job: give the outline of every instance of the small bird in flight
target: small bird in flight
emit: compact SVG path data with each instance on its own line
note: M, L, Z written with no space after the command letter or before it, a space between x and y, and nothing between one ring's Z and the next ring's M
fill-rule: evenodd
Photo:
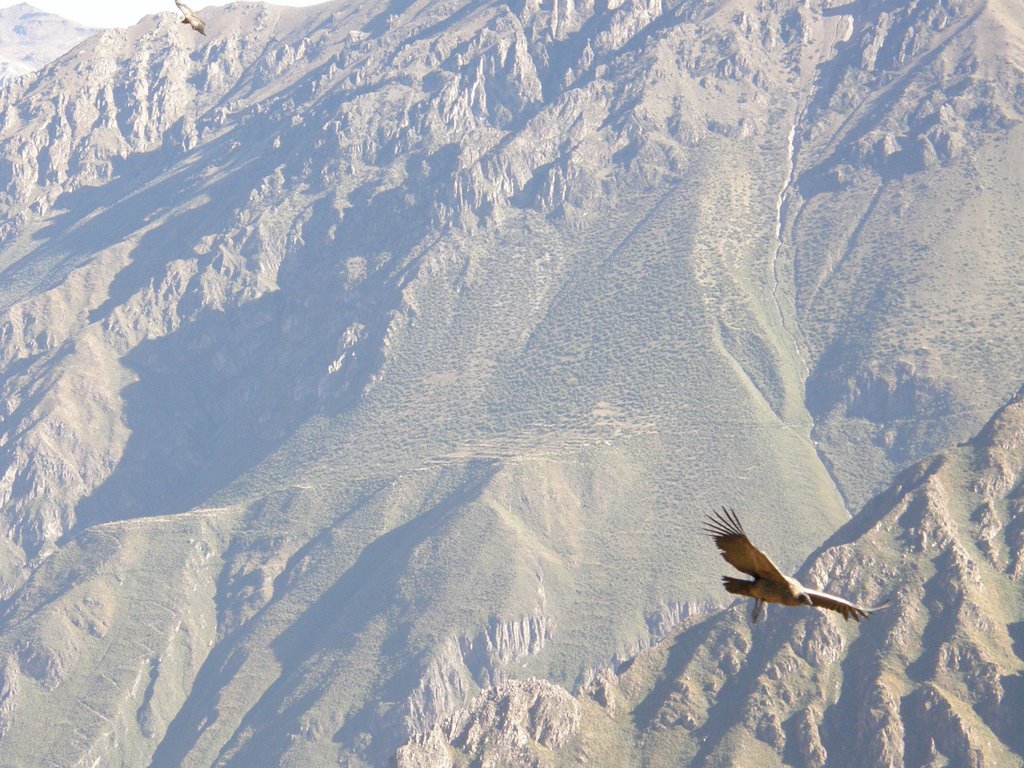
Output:
M723 575L723 584L729 593L751 597L755 600L751 621L757 622L765 602L776 603L789 606L805 605L832 610L842 614L845 621L853 618L858 622L872 613L888 606L888 602L868 609L833 595L804 587L798 581L781 573L773 561L750 542L734 512L723 507L721 514L706 515L705 532L713 538L724 559L739 570L755 578L751 581Z
M175 4L184 15L180 23L189 24L192 28L205 36L205 23L197 16L195 12L179 0L175 0Z

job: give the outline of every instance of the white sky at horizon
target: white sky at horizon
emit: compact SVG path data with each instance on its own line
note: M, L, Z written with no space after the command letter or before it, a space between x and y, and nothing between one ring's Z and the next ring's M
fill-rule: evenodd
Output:
M173 0L91 0L10 0L0 0L0 8L4 8L24 2L40 10L59 15L89 27L124 27L133 25L146 15L162 12L178 12ZM197 11L209 6L221 6L229 4L229 0L181 0ZM290 6L308 6L322 3L326 0L278 0L272 4Z

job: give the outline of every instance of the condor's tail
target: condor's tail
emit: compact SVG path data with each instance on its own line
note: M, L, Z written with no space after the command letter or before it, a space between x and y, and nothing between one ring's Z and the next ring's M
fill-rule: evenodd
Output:
M728 576L723 576L722 579L724 587L729 593L746 596L751 596L750 589L755 582L750 580L739 579Z

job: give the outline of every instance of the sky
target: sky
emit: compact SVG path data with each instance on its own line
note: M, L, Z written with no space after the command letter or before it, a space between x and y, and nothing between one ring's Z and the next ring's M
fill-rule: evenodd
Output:
M146 15L163 11L178 12L173 0L83 0L0 0L0 8L8 7L24 1L41 10L56 14L91 27L120 27L133 25ZM203 7L228 5L227 0L182 0L199 12ZM324 0L279 0L276 5L307 6L324 2Z

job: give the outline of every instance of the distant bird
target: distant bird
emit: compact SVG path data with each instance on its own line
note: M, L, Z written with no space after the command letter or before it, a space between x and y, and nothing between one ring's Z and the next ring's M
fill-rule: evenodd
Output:
M723 557L727 562L742 572L754 577L752 581L723 576L723 584L729 593L751 597L755 600L751 621L757 622L765 602L794 606L802 604L832 610L842 614L845 621L853 618L858 622L872 613L888 606L889 602L870 608L859 606L839 597L804 587L798 581L781 573L773 561L750 542L734 512L723 507L721 514L706 515L705 532L713 538Z
M175 4L184 15L180 23L189 24L192 28L205 36L205 24L196 14L193 10L179 0L175 0Z

